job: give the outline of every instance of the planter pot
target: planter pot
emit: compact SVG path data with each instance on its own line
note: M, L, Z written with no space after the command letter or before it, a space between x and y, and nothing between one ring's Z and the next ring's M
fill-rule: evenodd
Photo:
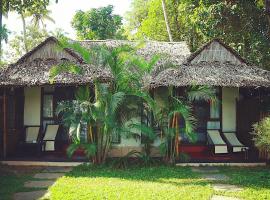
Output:
M259 158L262 159L266 160L270 160L270 152L266 150L262 149L259 149Z
M78 148L74 153L72 157L80 156L79 157L85 156L84 150L80 148ZM67 156L67 150L69 146L70 145L65 145L63 148L65 153L66 153Z
M80 149L77 149L73 155L74 156L85 156L85 153L83 149L79 148Z

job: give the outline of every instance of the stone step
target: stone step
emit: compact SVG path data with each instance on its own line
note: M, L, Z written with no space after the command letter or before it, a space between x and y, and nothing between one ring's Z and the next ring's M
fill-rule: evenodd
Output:
M46 188L54 184L55 181L51 181L47 180L43 181L41 180L39 181L29 181L24 183L24 187L29 188Z
M213 184L213 189L216 191L221 191L236 192L241 191L244 189L236 185L224 184Z
M64 176L64 173L37 173L39 174L35 174L34 177L34 178L39 179L56 179L60 177Z
M69 172L73 169L70 167L47 167L41 172L54 173L58 172L65 173Z
M212 196L211 200L241 200L238 198L232 197L228 197L219 195L216 195Z
M211 181L228 181L229 179L229 177L223 174L202 174L201 177L206 180Z
M191 168L192 172L203 173L218 173L220 172L218 168L214 167L209 167L205 166L207 167L193 167Z
M41 198L46 195L47 191L48 190L40 190L38 191L24 192L16 193L14 194L13 199L14 200L36 200Z

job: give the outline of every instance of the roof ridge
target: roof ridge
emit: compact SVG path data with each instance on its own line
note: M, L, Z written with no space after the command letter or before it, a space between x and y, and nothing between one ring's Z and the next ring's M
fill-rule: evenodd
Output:
M174 41L176 42L163 41L147 40L131 40L115 39L106 39L104 40L74 40L72 41L81 42L99 42L114 41L129 42L144 42L159 43L175 44L180 43L187 43L187 41Z

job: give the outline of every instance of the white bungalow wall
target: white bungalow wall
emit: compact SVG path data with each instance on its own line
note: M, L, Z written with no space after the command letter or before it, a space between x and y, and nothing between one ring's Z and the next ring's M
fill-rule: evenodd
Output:
M24 104L24 125L40 125L40 120L41 102L41 88L39 87L30 87L32 88L27 87L25 88L24 89L24 97L25 95Z
M206 48L194 58L193 58L191 62L192 64L204 61L215 61L224 62L229 61L236 64L241 64L241 62L234 54L229 51L222 45L218 42L216 41L214 41Z
M236 131L236 106L237 100L239 97L239 90L238 88L224 87L222 89L222 131Z

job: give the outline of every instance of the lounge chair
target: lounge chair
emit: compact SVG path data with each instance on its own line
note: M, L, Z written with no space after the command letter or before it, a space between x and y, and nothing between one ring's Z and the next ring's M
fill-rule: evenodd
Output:
M55 140L59 127L59 125L57 125L47 124L45 129L45 133L42 141L42 146L43 146L42 150L45 151L55 151Z
M249 147L246 146L241 143L238 139L235 133L233 132L223 132L223 133L225 140L229 146L230 146L233 153L236 152L244 152L246 157L247 157L247 154Z
M33 152L32 148L33 149L37 149L37 153L40 153L41 151L40 133L40 126L25 126L24 131L24 137L23 141L19 143L20 148L24 148L20 151L23 152L24 152L26 148L32 151L30 152Z
M222 138L219 131L217 130L208 130L207 133L208 144L209 144L214 147L213 150L214 150L214 154L221 154L228 153L228 148L226 144Z

